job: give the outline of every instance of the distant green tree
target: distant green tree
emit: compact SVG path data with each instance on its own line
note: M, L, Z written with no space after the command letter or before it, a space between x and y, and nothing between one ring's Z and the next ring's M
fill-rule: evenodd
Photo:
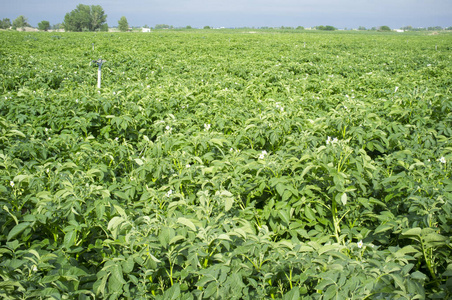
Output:
M50 25L49 21L46 21L44 20L39 23L38 24L38 29L44 31L48 31L50 29Z
M105 24L102 24L99 30L102 32L108 32L109 28L108 24L107 23L103 23Z
M22 28L24 30L25 27L29 26L27 18L26 18L22 15L21 15L14 20L12 24L13 29Z
M329 25L325 26L321 25L320 26L316 26L317 31L318 30L331 31L338 30L334 27Z
M62 24L60 23L58 23L51 26L52 31L53 30L59 30L62 26Z
M434 27L428 27L427 30L432 31L439 31L443 29L441 26L436 26Z
M99 5L87 5L79 4L74 10L66 14L64 20L63 25L66 31L74 31L78 32L83 31L95 31L100 30L102 25L106 22L107 14L106 16L103 8Z
M211 29L211 27L209 26L204 26L203 30L204 29Z
M165 24L156 24L155 29L169 29L170 27L169 25Z
M386 26L380 26L378 29L378 31L386 32L391 31L390 27L385 25Z
M127 20L125 16L122 16L118 22L118 26L119 30L123 32L128 31L129 27L128 21Z
M299 26L295 29L298 30L303 30L306 29L302 26Z
M191 29L193 28L189 25L188 25L184 28L187 29Z
M367 29L363 26L359 26L358 29L359 30L365 30Z
M6 18L4 18L4 19L0 21L0 29L8 29L12 26L11 23L10 19Z

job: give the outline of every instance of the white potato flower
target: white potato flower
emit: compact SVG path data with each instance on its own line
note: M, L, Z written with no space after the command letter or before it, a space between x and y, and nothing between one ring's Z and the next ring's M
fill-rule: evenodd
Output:
M358 243L357 241L357 244L358 248L362 248L363 247L363 243L361 239Z

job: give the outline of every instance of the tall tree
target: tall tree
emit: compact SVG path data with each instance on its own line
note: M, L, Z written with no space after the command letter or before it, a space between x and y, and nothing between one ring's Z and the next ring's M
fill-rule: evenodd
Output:
M38 29L44 31L48 31L50 29L50 25L49 21L46 21L44 20L39 23L38 24Z
M26 18L22 15L21 15L15 19L12 24L12 27L15 29L20 28L24 29L24 27L29 26L27 18Z
M80 4L74 10L66 14L64 20L63 26L66 31L78 31L76 32L85 31L91 31L100 30L102 26L106 21L107 16L103 9L100 5L92 5L92 6Z
M105 15L105 13L103 9L100 5L92 5L90 8L91 23L91 27L90 29L91 31L100 30L102 26L106 21L107 15Z
M11 23L10 19L6 18L4 18L4 19L0 21L0 28L3 29L7 29L11 27L12 26Z
M128 31L129 26L128 23L128 22L125 16L122 16L118 22L118 26L119 30L123 32Z

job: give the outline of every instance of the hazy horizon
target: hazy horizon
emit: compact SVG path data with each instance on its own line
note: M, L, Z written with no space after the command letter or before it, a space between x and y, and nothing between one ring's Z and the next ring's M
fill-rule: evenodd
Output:
M452 26L452 0L427 1L413 0L400 0L396 1L382 0L377 2L370 0L344 0L340 1L328 0L313 1L295 0L272 1L266 0L232 0L226 1L206 0L174 0L170 2L161 0L154 1L136 0L123 1L113 0L86 1L72 0L67 1L47 0L36 1L30 0L22 0L12 1L0 0L1 9L0 18L8 18L12 21L20 15L25 16L32 27L36 27L40 21L47 20L52 25L64 22L65 14L75 9L78 4L95 5L101 5L107 15L107 24L111 27L116 26L122 15L126 17L130 26L142 26L146 25L153 27L157 24L167 24L176 27L184 27L189 25L193 27L277 27L284 26L295 27L299 26L312 27L319 25L331 25L338 28L357 28L361 26L368 28L386 25L392 28L398 28L406 26L419 27L432 27L436 26L447 27Z

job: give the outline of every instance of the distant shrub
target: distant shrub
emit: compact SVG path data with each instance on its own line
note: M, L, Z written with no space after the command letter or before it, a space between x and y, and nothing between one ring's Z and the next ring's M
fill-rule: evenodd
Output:
M378 29L378 31L383 31L384 32L391 31L390 27L388 26L380 26Z

